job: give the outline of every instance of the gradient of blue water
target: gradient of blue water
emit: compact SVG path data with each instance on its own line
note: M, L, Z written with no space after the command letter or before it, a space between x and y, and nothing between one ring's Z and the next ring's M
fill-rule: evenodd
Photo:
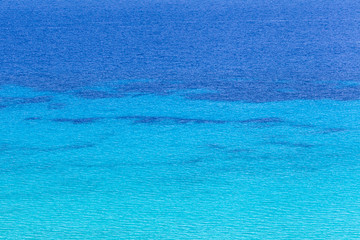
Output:
M17 97L17 102L8 98L8 107L1 109L1 181L1 220L0 235L7 239L18 239L27 237L47 239L67 238L82 239L98 238L149 239L224 239L242 238L273 239L355 239L360 237L360 205L358 199L360 192L359 105L358 101L341 102L330 100L316 101L312 100L263 103L222 102L185 100L180 96L137 95L120 98L86 99L67 94L52 94L52 101L36 103L22 103L27 99L51 95L47 92L35 92L29 89L9 86L1 89L2 96Z
M316 1L197 1L110 1L24 1L0 1L0 238L7 239L316 239L360 239L360 233L360 104L359 2L354 1L326 0Z

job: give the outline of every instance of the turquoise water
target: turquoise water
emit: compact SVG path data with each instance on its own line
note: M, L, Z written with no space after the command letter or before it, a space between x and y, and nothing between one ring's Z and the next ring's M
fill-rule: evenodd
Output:
M360 239L360 124L360 101L310 100L300 100L259 103L232 102L185 99L180 91L171 95L162 95L129 93L119 98L83 98L71 91L55 93L8 85L1 87L0 132L0 237L4 239L247 239Z

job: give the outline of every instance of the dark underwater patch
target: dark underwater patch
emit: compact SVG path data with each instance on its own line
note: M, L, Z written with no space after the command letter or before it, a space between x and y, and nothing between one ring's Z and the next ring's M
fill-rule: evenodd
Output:
M92 143L88 143L84 144L76 144L61 146L48 148L42 151L52 151L69 150L76 150L80 149L89 148L96 146L96 144Z
M76 118L78 119L62 118L52 119L53 122L62 122L66 123L66 122L74 124L87 124L94 123L98 121L104 119L100 117L94 117L92 118Z
M183 118L172 117L158 116L120 116L115 119L133 120L134 125L135 124L147 124L164 123L166 122L178 124L192 124L190 123L199 124L223 124L232 121L218 120L203 119Z
M142 117L140 118L136 118L138 119L134 120L134 123L148 123L150 124L159 122L164 121L164 119L160 117Z
M257 128L270 127L278 126L286 124L287 125L291 126L292 122L288 122L280 118L274 117L265 117L263 118L255 118L243 120L236 121L236 122L241 124L245 124L249 126Z
M52 97L48 96L36 96L38 97L26 98L21 98L19 101L20 104L28 104L39 103L50 102L52 99Z
M226 147L218 144L207 144L206 146L210 148L215 149L221 150L226 149Z
M48 96L38 96L36 97L0 97L0 101L3 102L0 106L0 108L14 105L28 104L32 104L50 102L52 99L52 97Z
M254 118L243 120L220 120L212 119L190 118L173 117L165 116L154 116L132 115L127 116L107 117L100 117L78 118L55 118L50 121L57 122L77 124L88 124L97 122L101 120L107 119L112 120L130 120L134 124L177 124L181 125L190 124L250 124L254 127L268 127L277 126L280 124L286 124L293 127L303 127L303 125L290 122L288 122L280 118L274 117ZM40 120L38 119L29 118L25 120Z
M63 103L52 103L50 104L49 104L47 108L51 110L62 109L67 105Z
M269 117L267 118L257 118L245 120L239 121L242 123L265 123L263 124L272 123L281 123L286 122L280 118L274 117Z
M39 117L27 117L29 118L25 118L24 120L29 121L41 120L43 118Z
M324 134L329 134L333 133L344 132L348 130L344 128L326 128L321 131L319 131L319 133Z
M270 144L277 145L285 146L290 147L309 148L311 148L315 146L316 145L304 143L295 143L287 141L275 141L274 142L270 142Z

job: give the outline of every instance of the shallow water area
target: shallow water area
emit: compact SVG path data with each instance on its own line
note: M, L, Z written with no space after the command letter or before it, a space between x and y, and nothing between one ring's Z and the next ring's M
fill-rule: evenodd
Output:
M76 239L104 238L113 239L249 239L359 239L360 220L359 187L360 178L359 101L305 100L259 103L228 102L185 99L181 94L164 95L131 93L121 97L90 98L69 92L58 93L37 91L27 88L12 86L1 87L2 105L0 119L0 150L0 205L0 235L8 239L16 239L25 237L47 239L69 238Z

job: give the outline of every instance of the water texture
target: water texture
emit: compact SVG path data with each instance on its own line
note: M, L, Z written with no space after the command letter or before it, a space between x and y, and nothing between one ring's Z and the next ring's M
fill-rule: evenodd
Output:
M360 239L360 104L359 3L355 1L198 1L88 1L84 2L54 1L0 1L0 239Z

